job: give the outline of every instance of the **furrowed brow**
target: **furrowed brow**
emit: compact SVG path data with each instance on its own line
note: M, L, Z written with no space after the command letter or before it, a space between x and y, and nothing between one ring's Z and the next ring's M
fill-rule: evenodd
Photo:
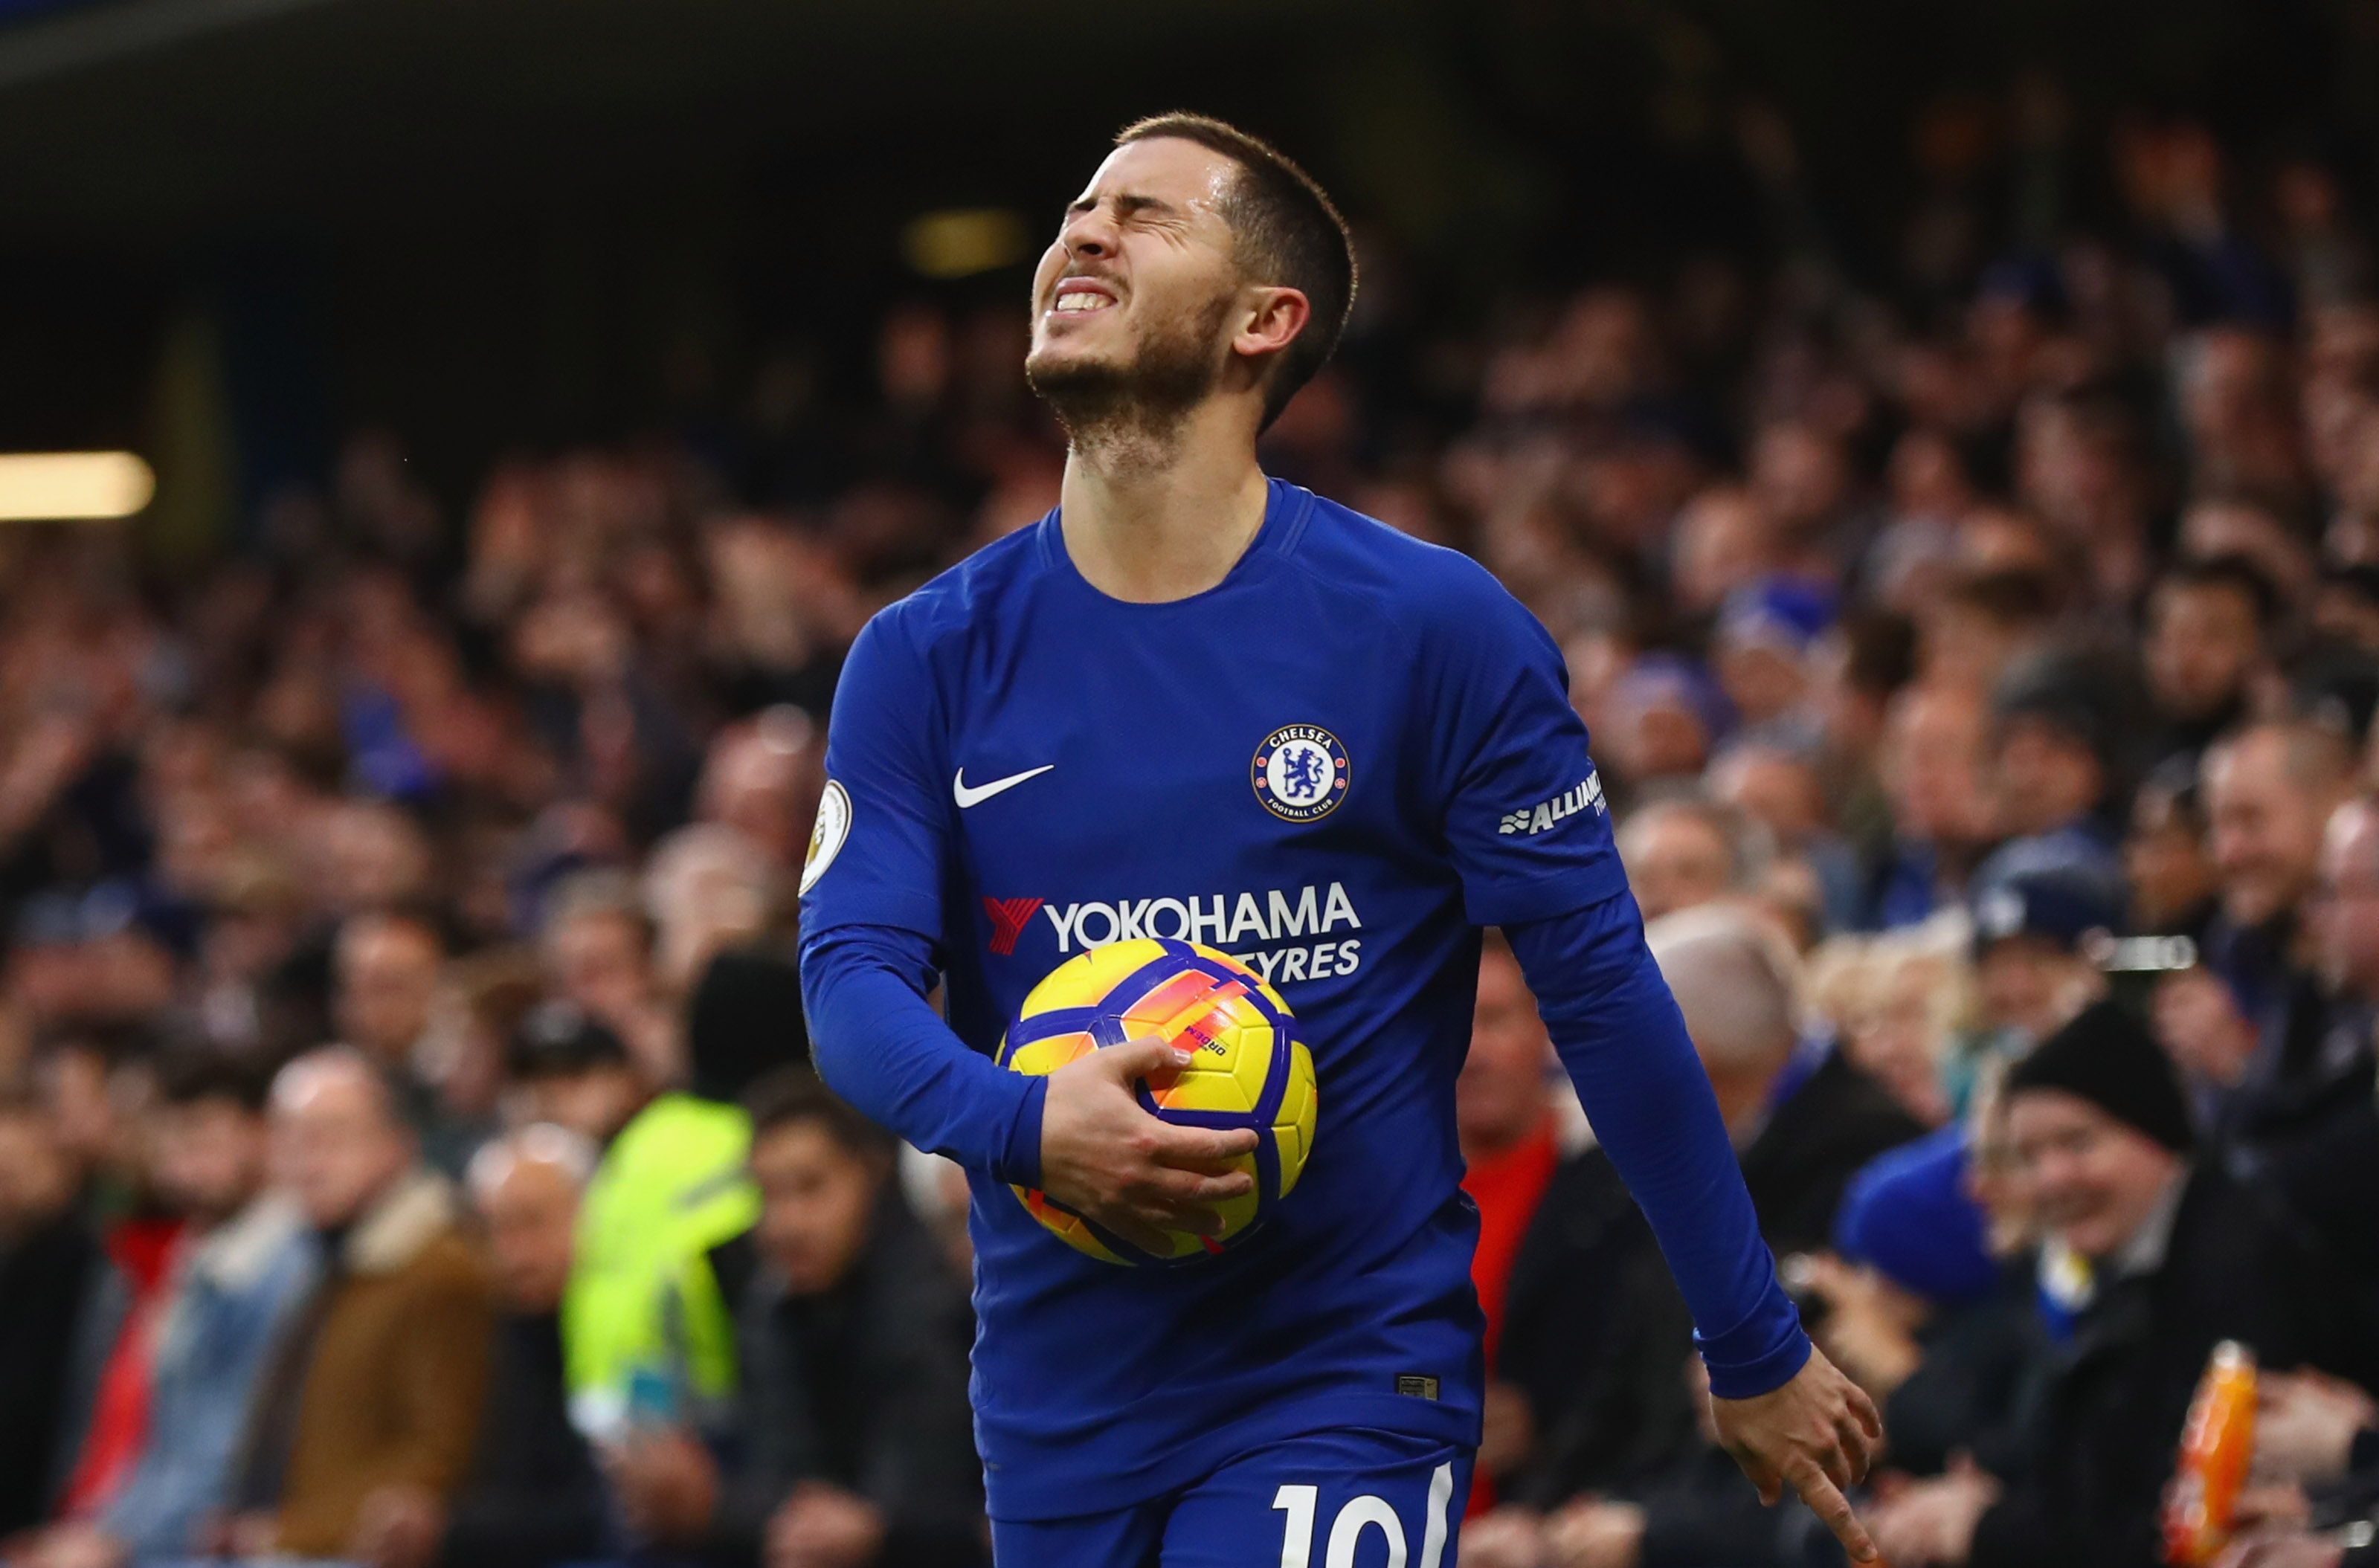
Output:
M1123 194L1109 198L1119 218L1147 213L1168 215L1177 213L1180 209L1162 199L1147 195ZM1069 217L1096 210L1103 199L1094 195L1085 194L1068 205L1066 212Z

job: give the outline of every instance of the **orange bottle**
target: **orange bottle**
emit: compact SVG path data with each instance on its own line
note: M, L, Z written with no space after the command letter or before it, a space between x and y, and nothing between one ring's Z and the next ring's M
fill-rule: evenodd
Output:
M2235 1502L2244 1481L2252 1453L2257 1368L2252 1352L2236 1342L2225 1341L2216 1346L2194 1394L2182 1437L2174 1484L2168 1493L2163 1519L2166 1562L2177 1568L2194 1568L2211 1562L2229 1542Z

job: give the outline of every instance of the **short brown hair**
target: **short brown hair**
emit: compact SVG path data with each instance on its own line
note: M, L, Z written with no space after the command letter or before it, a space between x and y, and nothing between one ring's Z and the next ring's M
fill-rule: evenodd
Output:
M895 1139L829 1090L811 1068L796 1065L773 1069L754 1082L742 1100L751 1122L754 1142L777 1129L805 1124L818 1124L846 1152L863 1158L889 1160L898 1149Z
M1308 296L1311 312L1308 324L1283 352L1266 390L1262 424L1268 428L1298 391L1310 381L1334 352L1348 319L1357 285L1357 262L1348 225L1320 185L1297 163L1267 142L1211 116L1176 111L1139 120L1117 132L1117 147L1159 137L1188 140L1234 160L1243 171L1222 205L1222 214L1235 234L1240 266L1267 282L1296 288Z

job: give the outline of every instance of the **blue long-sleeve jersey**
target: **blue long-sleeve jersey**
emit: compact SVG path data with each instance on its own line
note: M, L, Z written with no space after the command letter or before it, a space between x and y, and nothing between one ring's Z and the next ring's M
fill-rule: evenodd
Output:
M979 1332L972 1388L992 1514L1012 1519L1062 1517L1143 1502L1257 1444L1330 1427L1371 1427L1475 1442L1482 1372L1469 1265L1477 1216L1461 1191L1452 1089L1467 1044L1481 925L1504 926L1598 1132L1648 1214L1696 1317L1716 1392L1745 1396L1784 1382L1807 1357L1680 1018L1644 945L1557 649L1535 621L1477 566L1276 481L1262 529L1224 584L1189 599L1148 606L1106 598L1073 570L1056 514L984 551L875 619L851 652L829 731L827 794L803 876L803 982L819 1067L838 1092L917 1145L951 1154L971 1171ZM1027 991L1072 954L1137 935L1190 939L1241 957L1287 998L1314 1056L1321 1103L1313 1152L1297 1189L1239 1246L1178 1268L1124 1269L1086 1258L1045 1233L1008 1189L1037 1182L1043 1081L1002 1071L990 1055ZM936 978L946 985L947 1019L924 1000Z

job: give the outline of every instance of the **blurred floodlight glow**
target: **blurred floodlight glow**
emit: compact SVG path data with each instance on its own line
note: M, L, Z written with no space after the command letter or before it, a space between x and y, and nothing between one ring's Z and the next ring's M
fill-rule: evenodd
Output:
M904 256L912 270L931 279L955 279L997 269L1024 259L1030 244L1022 216L1008 209L952 209L924 213L906 225L900 237Z
M155 480L150 466L139 455L123 452L0 453L0 521L54 521L111 519L129 516L145 508L154 493Z

